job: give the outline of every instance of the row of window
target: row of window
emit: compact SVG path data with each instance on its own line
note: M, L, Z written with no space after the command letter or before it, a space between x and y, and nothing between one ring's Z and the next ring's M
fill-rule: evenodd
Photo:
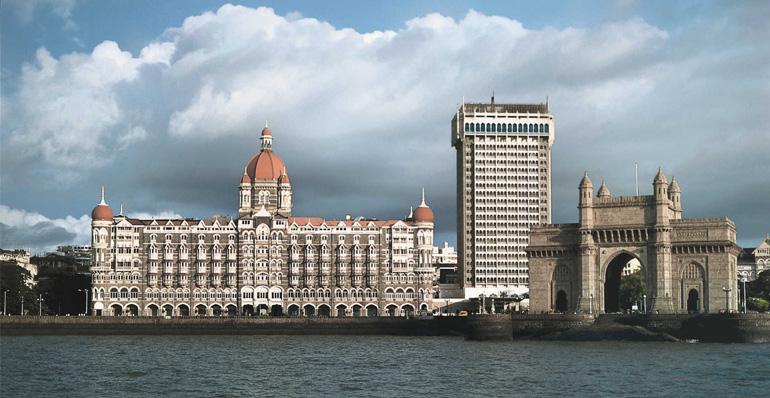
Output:
M507 123L465 123L465 132L508 132L517 133L515 132L545 133L549 133L549 125L545 124Z

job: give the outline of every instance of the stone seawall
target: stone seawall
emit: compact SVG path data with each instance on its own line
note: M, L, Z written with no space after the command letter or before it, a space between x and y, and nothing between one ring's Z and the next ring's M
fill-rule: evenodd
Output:
M15 335L400 335L429 336L448 335L449 331L440 329L429 317L405 318L376 317L368 318L319 318L263 317L173 317L169 318L155 317L70 317L30 316L0 317L0 335L8 336Z
M587 341L616 340L627 341L670 341L695 339L703 342L770 343L770 314L670 315L611 315L565 314L539 315L486 315L401 318L395 317L330 318L260 317L86 317L14 316L0 317L0 336L21 335L390 335L413 336L463 336L470 340L510 340L521 339Z
M770 343L770 314L712 314L708 315L645 315L630 317L619 317L616 322L622 324L643 327L651 331L667 333L683 340L693 339L705 342L732 343Z

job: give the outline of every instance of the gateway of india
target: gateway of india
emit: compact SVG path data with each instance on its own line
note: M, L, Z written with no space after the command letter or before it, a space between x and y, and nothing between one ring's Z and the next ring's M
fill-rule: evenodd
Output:
M531 312L539 313L548 311L598 313L619 312L619 292L622 270L633 260L638 261L644 276L645 292L642 307L649 312L663 314L697 312L713 313L737 309L737 259L740 249L736 243L736 227L728 218L682 219L681 190L674 178L670 184L660 169L652 182L654 195L612 197L607 186L603 182L595 197L593 184L586 173L579 185L579 223L550 225L540 224L530 229L529 261Z
M102 201L92 210L92 240L93 254L91 307L94 315L130 316L245 315L395 316L432 310L434 272L432 266L434 215L425 202L424 190L421 204L404 220L347 219L331 221L316 217L292 217L292 187L283 162L272 150L273 137L267 125L261 132L261 150L247 164L239 183L240 203L237 218L215 216L202 220L185 219L143 220L126 217L121 209L117 217L105 202L102 187Z

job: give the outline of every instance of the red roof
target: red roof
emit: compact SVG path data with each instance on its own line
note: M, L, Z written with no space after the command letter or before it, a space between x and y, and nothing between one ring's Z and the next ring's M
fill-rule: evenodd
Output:
M416 222L428 222L432 223L434 220L434 215L432 211L426 206L420 206L413 212L413 220Z
M99 204L93 209L92 214L92 221L113 221L114 214L110 207L105 204Z
M252 180L257 179L268 179L277 180L280 176L285 167L281 159L269 149L264 149L253 157L249 162L246 169L246 173Z
M318 217L290 217L288 220L289 224L295 223L298 225L303 226L309 224L313 226L320 226L325 222L329 227L333 227L342 223L346 226L350 227L357 222L363 227L368 226L370 222L379 227L385 227L394 225L399 222L401 222L409 226L414 224L411 222L400 220L388 220L384 221L378 220L361 220L357 221L353 220L328 220Z

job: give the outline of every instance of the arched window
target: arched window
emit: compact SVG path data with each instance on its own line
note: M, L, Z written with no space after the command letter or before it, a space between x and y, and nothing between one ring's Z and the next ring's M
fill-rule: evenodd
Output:
M476 123L476 131L478 131L476 132L481 131L480 124L478 123Z
M507 132L512 132L512 125L509 123L507 127Z
M523 127L521 123L519 124L518 125L518 131L521 132L526 132L523 129Z
M486 130L485 124L482 123L481 126L481 132L485 132Z
M465 123L465 132L469 132L469 123Z
M702 269L699 265L695 263L691 263L684 267L682 274L683 279L703 279L703 273Z
M553 275L553 279L556 281L568 281L569 279L569 270L566 266L562 265L558 265L554 271Z
M548 133L549 131L549 126L550 125L546 124L544 126L545 131L544 132Z

